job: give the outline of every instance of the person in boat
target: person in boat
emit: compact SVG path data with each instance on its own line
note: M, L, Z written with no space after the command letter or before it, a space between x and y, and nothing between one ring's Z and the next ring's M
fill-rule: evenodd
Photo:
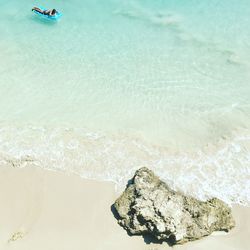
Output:
M37 7L33 7L32 10L33 12L34 10L42 14L50 16L54 16L57 12L56 9L45 10L41 10L41 9Z

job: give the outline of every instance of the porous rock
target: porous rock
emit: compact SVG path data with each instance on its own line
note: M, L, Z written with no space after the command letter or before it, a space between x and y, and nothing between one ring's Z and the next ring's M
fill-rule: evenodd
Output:
M189 196L186 196L179 192L173 191L150 170L146 168L142 168L137 170L133 178L121 196L114 202L114 207L118 214L118 223L123 227L131 234L141 235L150 234L158 240L162 241L166 240L172 244L180 244L198 239L208 235L215 231L228 231L235 226L235 222L232 216L230 208L222 201L216 198L213 198L204 202Z

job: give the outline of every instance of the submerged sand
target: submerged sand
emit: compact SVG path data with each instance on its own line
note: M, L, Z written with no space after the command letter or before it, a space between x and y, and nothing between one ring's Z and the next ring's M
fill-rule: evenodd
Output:
M142 250L147 249L152 250L171 249L166 243L160 244L148 244L141 236L128 236L126 232L118 225L111 211L111 206L118 196L112 183L84 180L77 176L58 172L47 171L39 168L31 167L21 169L5 167L0 169L0 249L37 250L67 250L71 249L76 250L80 249L97 250L115 250L119 249ZM209 236L201 240L180 246L174 246L174 249L191 250L225 249L230 250L242 250L249 249L250 221L250 207L234 206L233 213L237 223L236 228L227 234L218 234Z

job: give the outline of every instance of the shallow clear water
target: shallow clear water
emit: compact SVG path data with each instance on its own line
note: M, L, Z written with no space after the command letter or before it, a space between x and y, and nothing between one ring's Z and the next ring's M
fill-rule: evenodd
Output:
M246 0L202 0L177 1L171 0L103 0L35 1L0 0L0 163L24 166L31 163L45 168L63 170L74 172L84 177L111 180L122 186L139 166L148 166L154 170L173 187L201 198L216 196L228 202L250 204L250 28L250 2ZM56 23L34 15L30 10L35 5L51 8L55 7L63 13L62 19Z

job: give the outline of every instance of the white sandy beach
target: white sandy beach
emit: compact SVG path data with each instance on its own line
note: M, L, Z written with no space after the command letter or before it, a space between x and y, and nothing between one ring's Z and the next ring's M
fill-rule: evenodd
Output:
M3 167L0 172L0 249L37 250L78 250L82 249L105 250L129 249L141 250L145 249L156 250L167 249L171 248L166 244L146 244L141 236L130 237L118 224L111 211L111 206L119 194L116 194L113 183L91 181L82 179L80 177L63 173L48 171L33 167L20 169L15 168ZM210 236L198 241L185 244L181 246L174 246L174 249L197 250L219 249L236 250L249 250L250 221L250 208L237 206L232 208L237 225L230 233Z

